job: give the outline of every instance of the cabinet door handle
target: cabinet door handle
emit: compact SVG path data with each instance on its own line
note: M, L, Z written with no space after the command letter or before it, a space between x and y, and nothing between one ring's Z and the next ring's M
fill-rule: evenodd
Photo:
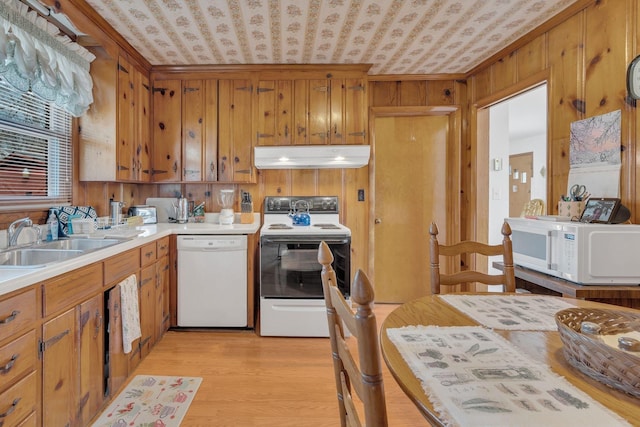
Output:
M15 362L19 356L19 354L13 354L11 358L8 363L7 363L2 367L0 369L0 374L5 374L9 372L12 368L14 366Z
M174 162L172 169L174 173L176 173L178 169L177 162L178 161Z
M15 310L11 313L11 314L4 319L0 320L0 324L7 324L14 320L20 312L21 311Z
M43 351L47 349L49 347L53 345L62 339L71 332L69 329L66 330L58 334L46 341L42 342L42 349Z
M4 413L0 413L0 418L4 418L8 417L11 413L13 413L17 406L21 398L16 398L12 403L11 407L5 412Z
M284 134L285 138L288 138L289 131L288 127L288 123L286 126L285 124Z
M215 162L211 161L210 164L209 168L211 173L214 173L215 171Z

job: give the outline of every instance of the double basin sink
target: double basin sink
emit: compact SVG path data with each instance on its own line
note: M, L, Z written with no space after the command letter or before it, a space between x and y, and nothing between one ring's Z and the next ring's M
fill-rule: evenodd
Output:
M25 247L11 248L0 252L0 269L7 268L40 268L50 264L63 261L100 249L112 246L127 240L123 239L102 238L98 239L87 238L79 239L61 239L56 241L46 242Z

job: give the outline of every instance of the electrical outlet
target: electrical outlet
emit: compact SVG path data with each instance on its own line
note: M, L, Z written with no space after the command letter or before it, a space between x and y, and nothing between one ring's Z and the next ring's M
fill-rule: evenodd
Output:
M365 201L365 190L363 189L358 189L358 201Z

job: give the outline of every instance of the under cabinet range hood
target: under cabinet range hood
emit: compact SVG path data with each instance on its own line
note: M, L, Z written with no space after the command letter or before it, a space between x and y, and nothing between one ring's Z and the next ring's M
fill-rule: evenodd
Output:
M258 146L254 148L255 168L260 169L309 169L332 168L359 168L368 165L370 154L370 145L307 145L305 146Z

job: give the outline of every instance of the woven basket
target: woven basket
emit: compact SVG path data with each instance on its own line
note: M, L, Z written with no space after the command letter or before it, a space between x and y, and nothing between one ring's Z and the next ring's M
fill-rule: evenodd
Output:
M640 315L621 311L583 308L572 308L559 311L555 317L562 342L565 356L569 363L583 373L611 387L625 392L640 399L640 356L614 348L586 334L581 333L581 322L586 321L598 324L601 328L600 335L616 334L633 331L632 322L637 325L640 320Z

